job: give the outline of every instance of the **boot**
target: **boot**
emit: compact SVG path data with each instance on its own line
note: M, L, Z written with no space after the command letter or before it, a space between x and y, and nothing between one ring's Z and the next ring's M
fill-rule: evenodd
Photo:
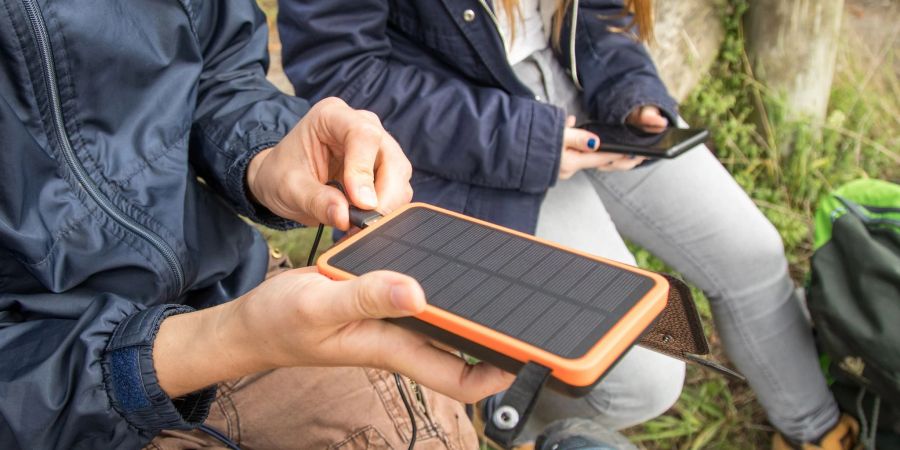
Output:
M779 433L774 436L772 447L773 450L854 450L858 448L859 428L858 422L851 416L844 414L833 428L827 432L817 442L801 443L796 443L789 440Z

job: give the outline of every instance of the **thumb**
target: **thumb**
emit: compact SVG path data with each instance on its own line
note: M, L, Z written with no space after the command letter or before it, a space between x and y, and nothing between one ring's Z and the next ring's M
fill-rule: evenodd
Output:
M565 122L565 127L567 128L574 127L576 123L576 117L573 115L568 115Z
M600 145L600 138L595 134L583 129L577 128L567 128L564 133L563 141L565 149L566 148L583 152L594 152Z
M330 319L337 323L345 323L368 319L377 319L403 317L417 314L423 311L426 304L424 292L417 282L412 278L398 273L385 271L376 271L361 276L355 279L333 285L343 292L336 292L332 299L332 305Z

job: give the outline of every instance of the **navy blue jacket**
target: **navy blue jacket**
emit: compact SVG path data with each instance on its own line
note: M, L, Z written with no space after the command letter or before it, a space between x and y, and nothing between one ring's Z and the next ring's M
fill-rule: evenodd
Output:
M565 116L562 110L537 100L532 92L518 80L509 64L489 4L484 0L354 0L350 1L280 0L278 21L286 72L299 95L312 99L338 95L354 107L375 111L406 152L416 170L413 177L414 198L532 233L542 197L557 178ZM634 107L651 103L660 106L672 118L677 106L667 93L645 48L628 35L611 31L610 27L624 28L631 19L622 15L622 0L582 0L565 13L559 62L573 73L583 89L583 105L595 120L620 124Z
M229 301L262 281L268 264L265 241L234 212L277 226L286 223L251 205L244 191L245 168L253 154L278 142L308 109L307 102L281 94L265 80L267 36L265 20L252 0L147 2L110 0L0 0L0 335L0 449L101 449L140 448L162 429L194 427L205 419L214 390L210 388L173 401L158 387L150 348L161 320L168 315Z

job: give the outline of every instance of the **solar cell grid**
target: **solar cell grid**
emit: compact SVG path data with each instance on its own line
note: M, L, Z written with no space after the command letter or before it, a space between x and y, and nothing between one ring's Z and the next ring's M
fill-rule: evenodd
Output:
M457 298L455 302L449 309L464 317L472 317L480 310L489 304L500 299L499 295L510 286L510 283L502 279L494 277L490 277L475 289L468 295L464 297Z
M425 252L419 249L414 248L410 248L407 252L384 267L384 270L389 270L402 273L406 273L412 269L416 265L426 259L429 255Z
M442 247L468 229L470 226L466 221L452 221L438 232L418 244L423 247L433 251Z
M482 271L470 269L454 279L443 288L439 289L435 289L435 285L430 284L438 282L426 279L427 288L423 285L426 293L433 292L428 298L430 303L449 310L454 303L464 298L469 299L468 294L478 287L481 283L488 279L490 275Z
M476 321L492 328L496 328L500 321L507 317L512 310L522 302L535 292L522 285L512 284L492 301L479 311L474 317Z
M580 357L597 341L654 285L651 279L601 262L475 223L424 208L411 208L368 234L331 258L330 264L355 275L381 269L396 270L410 275L421 283L430 304L567 358Z

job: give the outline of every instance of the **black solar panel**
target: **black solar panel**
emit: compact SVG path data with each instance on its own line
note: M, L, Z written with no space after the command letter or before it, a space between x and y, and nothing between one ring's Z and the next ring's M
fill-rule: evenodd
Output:
M655 285L650 278L544 244L426 208L413 207L382 225L331 258L330 265L355 275L383 269L406 273L421 283L430 304L566 358L580 358L640 299Z

